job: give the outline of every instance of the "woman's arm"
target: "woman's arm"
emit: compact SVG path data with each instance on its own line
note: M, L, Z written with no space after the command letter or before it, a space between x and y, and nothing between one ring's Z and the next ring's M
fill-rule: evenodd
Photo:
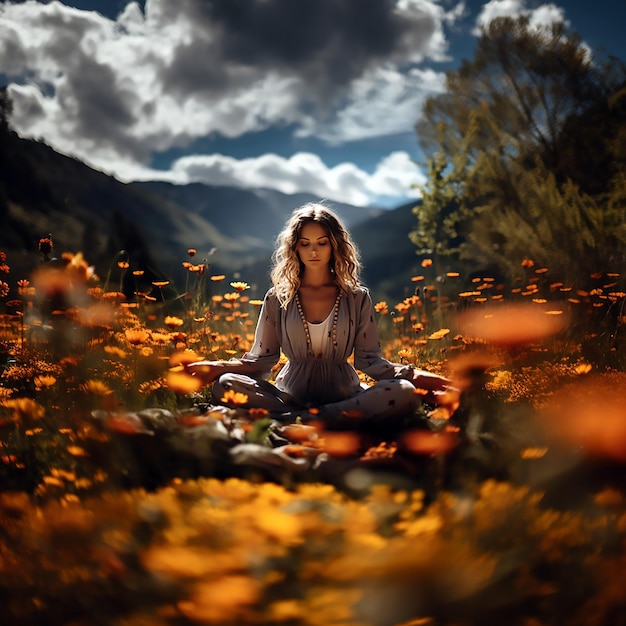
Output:
M355 300L356 328L354 346L354 364L356 369L364 372L376 380L391 378L405 378L411 380L410 366L393 363L382 357L381 345L375 317L375 312L371 298L367 290L356 292Z
M368 293L362 294L361 306L356 305L359 316L355 341L355 367L377 380L385 378L403 378L411 381L416 387L430 392L439 393L448 389L452 381L448 379L422 369L418 369L411 365L393 363L382 357L379 337L375 317L375 312L371 298Z

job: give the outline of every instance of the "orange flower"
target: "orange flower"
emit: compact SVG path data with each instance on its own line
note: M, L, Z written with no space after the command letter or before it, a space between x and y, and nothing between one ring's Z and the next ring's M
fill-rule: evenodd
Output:
M226 391L224 395L219 401L225 404L229 404L242 405L247 403L249 398L246 394L239 392L234 391L231 389Z
M413 429L405 432L402 438L402 443L406 449L415 454L429 456L446 454L455 448L458 444L459 440L457 436L454 432L433 432L420 429Z
M81 385L81 389L87 393L98 396L106 396L112 394L113 392L104 382L100 381L93 380L89 380Z
M166 286L169 285L169 281L153 281L152 284L157 287L161 288Z
M322 445L325 452L331 456L352 456L358 453L360 445L360 440L357 434L353 432L328 432L324 434Z
M191 257L195 256L197 252L197 250L193 248L189 248L187 251L187 254Z
M118 263L117 264L120 269L128 269L130 265L129 265L128 261L118 261Z
M125 334L126 340L132 345L140 345L147 342L150 338L150 334L147 330L143 329L126 329Z
M11 421L18 423L27 420L35 421L41 419L45 413L45 408L29 398L17 398L4 400L0 404L12 410Z
M224 280L225 279L225 275L213 275L209 278L214 282L220 282Z
M250 418L255 419L261 419L266 417L270 414L268 410L260 407L258 408L253 407L247 410Z
M177 328L178 328L184 324L184 320L178 317L174 316L166 316L164 320L165 325L172 329L173 330Z
M541 304L534 303L526 305L501 305L469 312L460 315L458 321L459 327L465 336L481 339L496 345L505 346L520 345L534 342L559 332L565 328L568 322L568 315L564 314L556 315L545 309Z
M433 340L437 340L441 339L450 333L450 329L444 328L430 334L428 338Z
M53 248L53 243L50 237L40 238L38 246L39 250L42 254L47 255L51 253Z
M73 456L82 457L88 456L88 454L86 450L79 446L71 445L67 447L67 451Z
M387 302L384 301L380 301L374 305L374 310L383 315L387 315L389 312L388 306Z
M432 266L433 262L432 259L423 259L421 263L421 266L425 268L428 267Z
M33 381L35 385L36 390L39 391L55 384L57 379L51 375L40 375L35 377Z
M185 395L199 391L202 386L202 381L197 377L191 375L183 371L169 371L167 374L167 385L170 390L177 394Z

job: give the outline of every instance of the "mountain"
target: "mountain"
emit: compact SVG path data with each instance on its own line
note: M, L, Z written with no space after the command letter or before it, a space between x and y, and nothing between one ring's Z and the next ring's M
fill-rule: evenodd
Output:
M319 199L309 194L287 195L271 189L245 189L198 184L176 185L165 182L138 182L126 184L90 168L79 160L59 154L43 143L19 138L14 132L0 133L0 246L11 258L12 275L16 280L25 277L40 260L36 245L40 238L51 234L58 254L64 251L81 251L102 277L123 257L127 257L133 267L146 270L145 282L166 277L178 282L185 275L181 263L188 260L187 248L199 251L195 261L205 258L211 263L211 272L237 275L262 291L266 288L269 258L276 236L294 207ZM415 219L408 205L389 211L374 207L357 207L336 202L328 202L350 229L361 251L366 271L364 276L373 291L399 290L398 280L410 277L416 257L407 236Z

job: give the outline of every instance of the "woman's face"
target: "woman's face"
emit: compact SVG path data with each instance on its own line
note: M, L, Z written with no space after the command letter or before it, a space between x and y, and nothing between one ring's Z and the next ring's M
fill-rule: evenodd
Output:
M327 232L325 228L316 222L308 222L302 227L299 238L296 244L296 252L300 260L306 268L315 269L323 268L328 266L332 257L332 246Z

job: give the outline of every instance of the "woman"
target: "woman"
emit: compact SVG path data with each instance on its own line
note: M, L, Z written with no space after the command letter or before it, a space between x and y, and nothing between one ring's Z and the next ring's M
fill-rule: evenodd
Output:
M264 408L279 418L289 422L299 415L303 420L322 419L331 423L346 415L384 418L411 414L421 401L415 387L435 392L443 391L450 381L409 365L396 364L382 358L373 305L369 293L359 282L360 264L356 248L338 217L323 205L311 203L295 210L277 239L271 275L273 286L266 294L260 313L252 349L241 358L227 361L200 361L187 366L191 373L200 377L205 385L214 382L213 395L218 403L229 390L246 394L248 400L244 408ZM283 350L288 360L277 376L275 386L266 381ZM372 387L363 387L355 368L364 372L377 381ZM346 361L353 353L354 367Z

